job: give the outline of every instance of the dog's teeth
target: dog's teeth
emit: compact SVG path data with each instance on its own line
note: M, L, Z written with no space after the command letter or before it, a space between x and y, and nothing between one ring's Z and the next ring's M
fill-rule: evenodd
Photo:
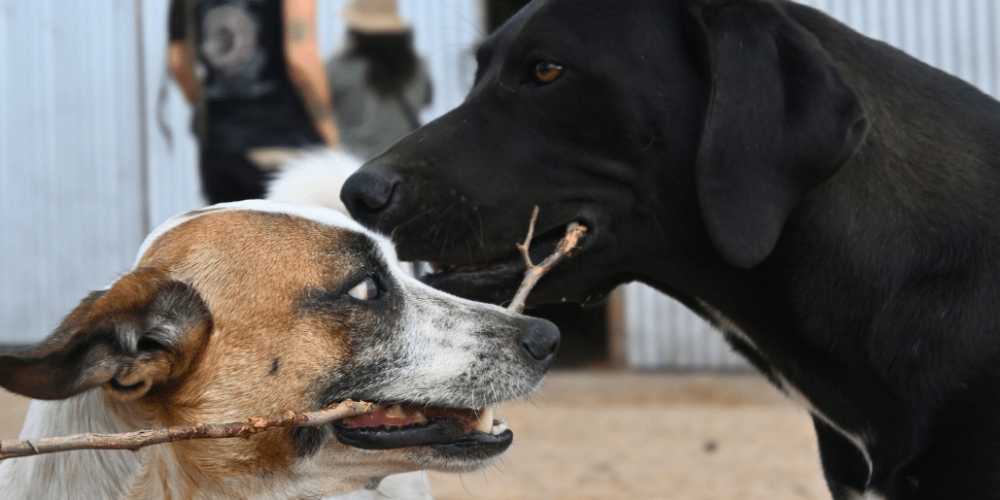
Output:
M494 419L494 415L497 407L496 403L482 407L478 410L479 418L475 425L474 429L481 432L488 433L492 432Z
M508 427L506 420L502 418L500 418L493 421L492 429L491 430L491 434L498 435L504 432Z
M400 404L396 404L386 409L385 414L387 418L399 419L406 418L406 414L403 410Z
M429 421L427 418L419 409L409 416L412 421L417 424L425 424Z

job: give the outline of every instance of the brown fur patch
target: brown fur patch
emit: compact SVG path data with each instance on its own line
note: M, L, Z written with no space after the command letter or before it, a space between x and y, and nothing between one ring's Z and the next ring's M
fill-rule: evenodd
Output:
M120 278L109 290L92 293L70 314L42 346L7 360L0 356L0 377L5 386L35 398L62 399L100 385L118 399L129 400L140 397L155 383L164 382L185 366L182 358L197 350L196 345L179 351L166 348L168 344L175 348L173 340L182 340L189 344L199 338L204 339L210 322L207 311L198 296L188 286L169 279L165 270L142 268ZM153 349L142 349L144 342ZM156 348L156 343L162 344L163 349Z
M341 364L347 352L344 342L330 324L295 314L294 301L306 289L335 286L351 274L353 262L334 250L342 244L345 230L282 214L229 210L209 213L182 223L154 242L139 264L166 270L171 278L191 285L208 305L215 327L181 383L154 392L146 400L166 426L194 421L224 422L291 409L312 409L315 400L310 391L316 381ZM265 432L247 440L218 440L175 443L175 449L187 469L201 474L222 476L263 472L288 466L295 450L288 431ZM275 358L281 358L281 369L269 376Z
M141 268L118 279L110 290L94 303L81 329L92 330L103 324L132 324L142 322L145 313L149 308L150 302L155 298L157 291L170 280L165 270L154 268Z

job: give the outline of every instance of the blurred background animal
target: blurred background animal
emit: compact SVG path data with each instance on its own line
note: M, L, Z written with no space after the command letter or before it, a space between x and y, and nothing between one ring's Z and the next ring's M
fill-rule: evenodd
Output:
M366 160L380 153L404 136L420 126L420 111L432 103L433 87L424 60L415 53L412 26L399 15L396 0L354 0L342 11L347 28L346 43L339 53L326 61L327 78L330 83L334 109L344 148Z

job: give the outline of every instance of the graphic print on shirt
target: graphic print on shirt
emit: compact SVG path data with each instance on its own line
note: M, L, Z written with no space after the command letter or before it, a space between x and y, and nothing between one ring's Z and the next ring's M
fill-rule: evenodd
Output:
M225 2L215 2L202 13L202 31L200 51L208 70L209 77L206 83L206 97L210 100L259 97L274 91L276 83L263 78L263 71L267 62L267 55L261 43L261 21L250 9L249 4L257 0L236 0Z

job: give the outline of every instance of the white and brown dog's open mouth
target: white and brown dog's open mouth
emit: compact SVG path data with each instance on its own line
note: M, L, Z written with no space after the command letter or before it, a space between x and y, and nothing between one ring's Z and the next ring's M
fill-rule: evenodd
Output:
M495 419L496 403L475 409L453 409L411 404L382 405L376 412L340 420L333 425L337 439L344 444L365 449L391 449L415 446L429 446L449 456L474 453L480 456L498 454L506 450L512 442L513 434L503 419Z

